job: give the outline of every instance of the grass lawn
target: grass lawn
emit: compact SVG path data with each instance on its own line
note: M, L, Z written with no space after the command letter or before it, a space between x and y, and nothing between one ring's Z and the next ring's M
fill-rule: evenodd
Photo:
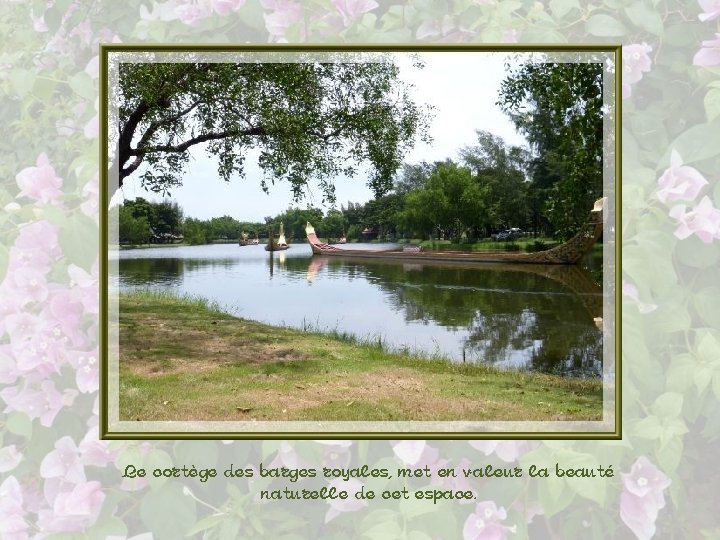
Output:
M476 366L452 364L446 361L388 352L376 344L362 344L347 336L313 333L276 327L226 315L203 300L173 297L165 293L129 293L120 296L120 416L122 420L315 420L390 421L413 420L600 420L602 416L602 389L600 381L579 380L539 374L504 372Z

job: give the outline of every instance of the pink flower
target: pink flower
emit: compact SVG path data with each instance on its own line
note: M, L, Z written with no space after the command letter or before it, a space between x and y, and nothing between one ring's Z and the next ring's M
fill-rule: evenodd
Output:
M105 499L105 495L102 491L100 481L91 481L74 485L71 490L58 492L55 496L52 505L52 510L46 509L38 512L38 526L48 531L70 532L83 530L94 524L99 514Z
M420 458L424 451L427 445L426 441L418 440L404 440L406 441L401 441L393 445L393 452L405 465L413 465L419 462Z
M475 512L469 515L465 522L463 530L463 538L466 540L501 540L505 538L508 532L513 529L500 524L507 516L504 507L497 508L495 501L482 501L476 505Z
M15 291L22 299L24 303L37 302L42 302L46 300L49 294L46 279L44 274L45 273L29 267L15 270L10 278Z
M216 13L222 16L227 16L230 12L239 10L245 3L245 0L210 0L211 7Z
M704 243L708 243L712 242L714 238L720 238L720 211L715 208L709 198L706 195L693 210L688 212L685 211L685 205L676 205L670 209L669 216L678 221L678 226L674 233L677 238L684 239L695 233Z
M487 441L470 441L469 444L474 448L484 453L486 456L494 453L502 460L509 463L517 461L519 457L531 450L531 443L526 441L485 440Z
M49 29L44 18L44 14L39 17L32 16L31 14L31 18L33 22L33 30L38 33L46 33Z
M40 467L40 475L44 478L58 478L69 483L78 484L86 481L86 478L78 447L72 439L68 436L64 436L55 443L55 449L45 456Z
M352 446L352 441L337 441L330 440L326 441L316 441L323 447L322 456L322 465L332 468L343 468L348 466L352 458L350 450Z
M0 393L0 397L7 405L5 412L16 411L25 413L32 419L39 418L42 425L48 427L52 424L56 416L63 407L71 405L78 391L69 390L62 394L57 390L53 381L45 380L38 385L26 378L25 383L21 388L17 386L4 388Z
M699 66L713 66L720 65L720 33L716 33L716 40L707 40L702 42L702 47L695 55L693 59L693 64Z
M455 29L455 23L451 16L446 15L441 19L427 19L422 22L416 31L416 38L419 40L445 35Z
M78 447L81 462L85 465L100 467L105 467L116 460L120 452L118 449L111 449L109 445L113 444L110 441L98 440L98 432L96 428L92 428L87 434L81 442Z
M624 488L620 498L620 509L621 519L635 534L641 540L652 538L655 532L655 523L660 509L665 506L664 491L671 483L669 478L645 457L641 455L632 466L630 473L621 473Z
M623 80L622 82L623 98L628 98L631 94L631 85L639 82L642 78L644 72L650 71L651 67L651 61L648 55L652 48L645 43L628 45L622 47L623 71Z
M85 125L83 129L83 133L86 138L90 139L94 139L98 137L99 133L99 114L96 113Z
M63 182L62 179L56 176L54 168L50 165L48 157L45 153L41 153L37 158L35 167L28 167L20 171L16 176L16 182L21 190L18 196L25 196L43 203L54 202L62 195L61 187Z
M9 476L0 485L0 538L11 540L24 540L28 538L28 526L24 518L26 512L23 506L23 493L20 484L14 476Z
M61 336L65 336L71 340L74 346L78 347L85 344L86 338L80 330L83 317L84 308L77 290L57 287L52 290L49 301L47 303L43 313L52 321L53 327L52 332L58 338L62 339Z
M81 195L85 200L80 207L82 212L86 215L97 220L99 213L99 194L98 177L96 176L83 187Z
M661 202L665 203L669 201L684 200L693 200L698 194L702 187L708 183L701 173L694 168L689 166L684 166L680 155L674 148L671 153L670 166L657 181L660 187L657 193L658 198Z
M19 453L15 444L0 448L0 473L4 473L13 470L22 461L23 457L21 453Z
M357 511L367 506L368 502L365 500L356 498L354 494L360 492L364 484L354 477L347 481L341 478L329 481L329 488L335 487L338 492L342 491L346 491L348 495L347 499L329 499L328 503L330 507L325 516L325 523L327 523L341 514L344 513Z
M71 363L76 371L76 383L79 391L83 393L92 393L97 391L99 387L99 364L96 353L81 353L71 358Z
M268 14L264 14L266 28L272 38L284 38L289 28L300 21L302 17L302 6L292 0L261 0L262 6L267 9L271 9L272 13Z
M629 299L638 306L638 308L641 314L645 314L653 311L658 308L656 304L651 304L645 303L640 301L639 296L639 292L636 286L632 283L628 282L623 279L622 282L622 291L623 295Z
M57 227L51 224L48 221L44 220L21 226L14 244L15 248L22 252L32 252L36 257L39 250L52 259L58 257L61 253L58 241L58 232ZM43 263L46 260L42 259Z
M359 18L366 13L375 9L380 5L374 0L332 0L332 2L335 7L342 16L345 27L351 26L352 22Z
M699 5L705 11L698 16L699 20L704 22L710 20L714 19L720 16L720 0L698 0Z
M96 314L99 312L99 264L97 259L96 259L89 273L83 269L73 264L69 265L68 270L68 274L71 280L70 285L85 309L87 313Z
M178 19L185 24L191 26L196 26L211 14L209 7L205 5L201 5L194 3L187 3L176 6L175 13Z

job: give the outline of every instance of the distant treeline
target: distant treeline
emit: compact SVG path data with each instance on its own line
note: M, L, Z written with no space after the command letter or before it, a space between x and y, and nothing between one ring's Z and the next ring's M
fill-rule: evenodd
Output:
M496 232L511 228L518 228L545 236L569 236L581 223L583 219L577 219L569 226L565 221L555 224L547 208L552 201L553 184L541 168L533 167L533 160L524 148L506 145L502 139L487 132L478 132L478 145L461 149L459 160L404 165L391 193L361 204L351 202L325 213L319 208L291 208L276 216L268 216L261 222L244 221L228 216L217 217L207 220L183 217L182 209L174 202L151 203L141 198L125 202L119 209L120 243L142 244L150 242L177 241L181 239L190 244L201 244L225 240L238 240L244 233L250 238L266 239L271 231L276 235L282 221L288 241L304 241L306 222L311 222L320 237L337 239L344 236L351 240L375 239L392 240L401 238L465 240L471 241L487 237ZM591 205L585 200L579 200L578 217L587 215Z

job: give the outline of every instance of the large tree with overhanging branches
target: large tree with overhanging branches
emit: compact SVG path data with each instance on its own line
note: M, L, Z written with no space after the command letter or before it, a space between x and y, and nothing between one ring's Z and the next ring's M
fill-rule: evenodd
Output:
M218 176L226 181L235 175L243 176L248 151L256 149L259 164L265 175L261 182L263 190L278 180L288 180L296 198L301 198L309 180L318 180L326 200L334 201L333 179L339 175L354 176L363 164L370 164L367 182L377 195L391 189L394 175L418 135L425 140L429 109L414 104L409 87L399 79L399 69L392 61L328 62L309 61L294 63L251 62L243 63L120 63L119 68L117 146L110 177L117 178L119 188L133 174L138 175L145 189L165 193L182 183L192 147L203 145L207 153L217 158Z

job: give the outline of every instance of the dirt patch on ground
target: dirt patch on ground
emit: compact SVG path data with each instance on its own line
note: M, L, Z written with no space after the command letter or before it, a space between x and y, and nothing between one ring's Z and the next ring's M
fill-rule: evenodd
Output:
M133 373L139 376L161 376L182 373L206 373L212 370L229 365L242 364L254 365L275 363L279 361L288 362L303 361L309 359L308 355L291 348L269 343L264 344L247 338L235 327L223 328L222 324L212 325L208 331L202 330L180 329L164 323L158 323L149 318L143 318L131 327L120 328L120 349L122 353L122 362ZM143 346L130 347L125 343L139 343Z
M499 404L488 401L460 397L451 399L441 395L419 376L410 370L399 369L383 369L363 374L336 375L321 383L296 385L292 392L281 392L273 390L255 390L244 393L243 402L256 404L260 408L280 408L285 414L322 406L333 402L351 408L355 403L374 404L392 403L394 408L399 407L398 413L405 417L420 420L435 420L440 416L460 419L474 417L497 410Z

